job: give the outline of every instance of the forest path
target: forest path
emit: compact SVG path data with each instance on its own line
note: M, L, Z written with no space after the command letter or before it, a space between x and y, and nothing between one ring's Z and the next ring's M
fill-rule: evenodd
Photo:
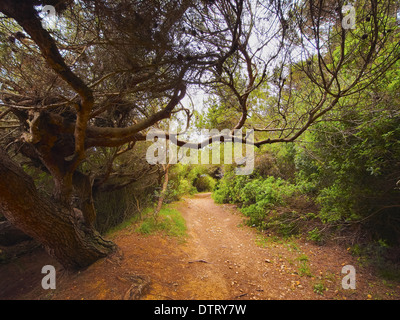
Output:
M286 290L278 283L270 283L275 280L273 271L267 261L271 261L271 256L267 249L256 245L257 236L255 231L243 224L243 216L229 205L218 205L214 203L210 193L203 193L187 199L176 207L182 214L186 221L189 237L186 245L182 247L189 259L191 279L187 283L193 299L226 299L249 298L259 299L272 298L281 298L285 296Z
M186 221L188 235L185 240L157 233L146 235L136 232L137 225L132 225L113 233L110 237L118 246L118 252L104 259L98 261L85 270L71 274L63 271L62 267L41 249L24 256L13 262L0 267L0 299L94 299L118 300L123 299L170 300L208 300L325 299L400 299L400 286L387 283L372 275L367 268L359 266L356 260L345 248L334 245L319 246L299 239L284 240L261 233L245 224L245 217L232 205L215 204L208 192L189 197L168 206L179 210ZM57 272L57 288L53 290L44 290L41 286L41 267L48 264L55 265ZM354 265L357 272L357 290L344 290L341 285L342 277L341 270L344 265Z

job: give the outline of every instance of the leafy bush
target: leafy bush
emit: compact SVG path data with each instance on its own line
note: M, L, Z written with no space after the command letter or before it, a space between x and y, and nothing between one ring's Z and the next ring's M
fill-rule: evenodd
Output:
M279 144L265 145L261 150L257 151L255 159L255 172L265 179L269 176L272 176L286 180L292 181L295 177L296 168L295 165L294 158L296 154L296 145L293 143L288 143L283 145Z
M197 190L196 189L188 179L185 179L183 178L179 180L179 182L177 190L179 195L183 195L192 194L196 193Z
M250 218L249 223L262 229L278 227L279 231L286 234L290 233L287 229L294 229L291 223L287 224L282 224L282 219L287 218L284 216L291 213L286 213L283 215L276 215L270 210L277 206L284 206L288 198L292 197L297 190L295 186L279 178L269 177L266 179L255 179L246 184L242 189L241 198L243 205L241 211Z
M212 196L214 200L218 203L240 203L241 201L240 195L240 191L246 183L250 181L250 178L247 176L243 176L235 175L233 170L225 173L224 177L216 184L213 195Z
M272 176L266 178L258 177L253 178L246 176L236 176L233 172L229 172L219 183L213 194L214 200L219 203L236 203L241 206L241 210L245 215L249 217L247 223L252 226L262 229L272 229L285 236L289 236L298 232L298 224L295 222L301 219L301 215L294 210L275 210L275 208L281 208L285 206L300 194L298 187L280 178L276 178Z
M173 201L177 201L181 199L182 196L187 195L195 194L197 191L196 189L189 180L184 178L181 178L178 180L169 181L165 200L164 201L165 203L169 203ZM158 198L159 194L158 193L157 191L156 198Z
M323 241L323 236L321 232L318 227L315 227L314 229L308 232L308 234L307 239L315 242L321 244Z
M196 189L199 192L212 191L214 188L216 184L216 181L212 177L207 174L202 174L194 179L193 184L193 185Z
M373 239L383 238L394 244L399 240L399 223L397 218L400 206L399 202L400 190L396 184L399 179L400 161L400 118L391 116L389 112L382 111L378 114L371 114L358 110L351 117L352 121L323 125L323 131L317 130L307 135L307 146L303 149L299 149L295 159L298 170L297 179L298 185L309 192L315 193L317 203L321 206L319 217L325 222L343 225L350 222L363 221L364 232L368 231L369 236Z

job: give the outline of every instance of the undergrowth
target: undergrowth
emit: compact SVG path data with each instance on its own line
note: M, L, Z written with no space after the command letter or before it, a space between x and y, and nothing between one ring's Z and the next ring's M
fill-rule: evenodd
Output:
M309 211L316 209L314 204L307 196L300 187L285 180L271 176L266 178L258 177L237 176L232 172L228 172L216 187L213 196L214 200L218 203L233 203L237 204L241 212L248 217L247 224L261 231L267 230L285 238L301 234L307 234L309 239L322 244L324 241L324 236L320 231L322 223L316 213Z
M121 223L108 230L107 234L110 238L117 233L127 229L129 232L134 231L144 235L148 235L158 233L168 236L176 237L182 240L186 239L187 231L186 223L180 212L165 205L160 211L156 218L153 214L154 210L150 206L142 211L140 216L138 215L132 217L125 220Z
M166 235L181 238L181 239L185 238L187 234L187 230L186 223L180 212L175 209L167 207L163 207L160 211L157 217L155 217L151 214L149 214L140 222L135 231L146 235L155 233L160 232Z

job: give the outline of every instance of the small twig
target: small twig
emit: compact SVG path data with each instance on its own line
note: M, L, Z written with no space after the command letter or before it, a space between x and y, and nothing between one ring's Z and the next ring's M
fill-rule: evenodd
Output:
M200 262L203 263L211 263L207 261L202 259L198 259L200 260L196 260L188 261L188 263Z
M249 293L244 293L242 294L241 294L232 298L233 299L242 297L247 295Z

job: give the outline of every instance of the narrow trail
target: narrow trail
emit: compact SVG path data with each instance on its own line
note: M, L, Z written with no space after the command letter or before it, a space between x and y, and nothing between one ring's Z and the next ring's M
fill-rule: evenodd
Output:
M215 204L209 193L202 193L173 204L186 220L188 235L185 241L159 234L143 235L136 233L134 225L112 234L112 239L120 248L114 255L98 261L87 269L78 273L70 274L66 273L59 264L40 250L22 257L17 261L0 267L0 299L94 299L197 300L202 299L217 300L224 299L228 300L307 299L400 299L400 289L398 285L386 286L382 280L373 276L367 269L359 267L356 260L343 248L336 246L318 246L298 239L287 241L280 241L266 235L260 235L256 230L245 225L244 218L233 205L221 205ZM57 289L45 291L41 287L41 267L46 264L53 264L57 270ZM341 270L343 266L350 264L357 268L357 290L344 290L341 286L342 275Z
M271 257L267 249L256 246L256 233L251 229L243 225L243 219L241 215L237 214L227 206L217 206L211 198L211 194L199 194L181 204L178 208L186 220L189 234L189 238L184 250L188 255L193 264L191 268L194 276L194 282L199 284L199 290L193 291L194 299L221 299L254 298L262 299L271 298L278 298L283 288L272 288L268 274L274 273L267 261L270 261Z
M190 260L193 278L191 282L199 285L199 290L192 290L195 299L233 299L246 296L257 296L261 298L267 291L268 284L265 275L268 268L265 262L267 255L267 250L256 246L255 235L249 228L241 227L242 218L227 209L215 205L209 194L200 194L193 198L187 200L178 207L187 223L189 238L187 244L183 248Z

